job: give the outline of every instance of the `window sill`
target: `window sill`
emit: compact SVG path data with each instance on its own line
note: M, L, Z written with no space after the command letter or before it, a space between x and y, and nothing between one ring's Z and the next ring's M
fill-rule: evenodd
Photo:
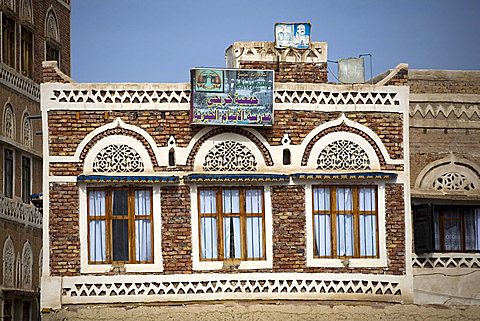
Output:
M162 264L157 264L154 263L150 264L126 264L122 265L112 264L92 264L82 265L81 270L81 274L94 273L108 273L112 271L119 270L123 270L121 271L125 273L134 272L162 272L163 270Z
M375 258L377 259L369 258L364 258L366 259L358 258L341 259L319 258L314 258L307 260L307 267L321 267L344 268L361 268L380 267L384 268L388 267L387 260L383 258Z
M205 270L203 271L222 270L230 271L235 270L244 270L267 269L272 269L272 262L268 260L263 260L261 261L239 261L238 265L233 262L227 261L201 261L193 262L193 270Z

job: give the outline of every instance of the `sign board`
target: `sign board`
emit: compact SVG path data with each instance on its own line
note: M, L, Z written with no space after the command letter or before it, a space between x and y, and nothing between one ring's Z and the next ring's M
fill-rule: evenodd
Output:
M310 46L310 39L311 27L310 23L275 23L275 47L279 49L292 47L298 49L308 49Z
M196 68L191 70L191 105L190 120L191 124L216 125L264 126L271 126L273 122L273 96L274 74L273 70L224 69Z

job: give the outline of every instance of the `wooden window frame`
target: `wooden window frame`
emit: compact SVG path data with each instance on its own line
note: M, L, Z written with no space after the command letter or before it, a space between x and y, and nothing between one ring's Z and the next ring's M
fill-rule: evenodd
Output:
M51 40L46 40L45 43L45 61L57 61L58 65L59 69L60 67L60 54L61 54L60 50L59 45L55 43ZM56 53L57 57L56 59L52 59L51 57L48 57L50 51Z
M200 262L225 261L262 261L266 260L266 240L265 217L265 192L263 187L257 187L253 186L247 187L230 186L228 187L202 187L198 189L197 197L198 211L198 222L199 258ZM224 258L224 244L223 217L237 217L240 216L240 228L241 258ZM201 229L201 221L202 217L215 217L217 220L216 226L217 234L217 258L210 259L202 257L201 238L202 240ZM247 217L262 217L262 257L258 258L247 258L247 226L246 221ZM225 190L239 190L239 195L240 213L223 213L223 201L222 192ZM262 213L246 213L246 207L245 196L247 190L260 190L262 197ZM216 213L201 213L200 199L201 191L215 191L216 207Z
M21 74L32 79L33 75L34 43L34 36L32 30L22 25L20 31L21 35L20 36L20 47L21 51L20 58L20 64Z
M16 24L15 19L4 14L2 14L2 62L15 70L16 62ZM7 25L7 21L13 24L14 25ZM7 61L6 55L8 53L9 58Z
M313 246L313 258L316 259L373 259L378 259L380 256L379 241L379 218L378 195L378 186L374 185L312 185L312 224ZM353 215L353 256L337 256L337 228L336 224L337 220L337 215ZM375 215L375 234L376 256L360 256L360 215ZM330 232L331 252L331 256L319 256L316 249L315 216L319 214L330 215ZM341 188L348 188L352 189L352 199L353 205L351 211L337 211L336 206L336 191ZM360 188L375 188L375 211L360 211L359 192ZM315 200L315 188L327 188L330 192L330 208L328 211L324 210L315 210L314 204Z
M31 158L30 158L26 156L22 156L22 177L21 175L22 181L22 201L25 203L30 203L31 199L32 174L32 163ZM26 169L28 169L28 177L26 177L25 172Z
M438 215L439 227L439 249L435 249L435 251L444 253L448 252L457 253L479 253L480 250L466 250L466 243L465 220L465 216L469 214L467 214L467 208L474 209L478 207L472 206L457 206L459 217L454 219L447 218L445 212L446 208L450 208L453 206L438 206L438 213L434 215ZM461 250L445 250L445 220L451 220L460 221L460 240ZM435 238L434 233L431 237Z
M153 209L153 187L87 187L87 238L88 260L88 264L94 265L107 264L149 264L154 263L154 232ZM126 218L128 221L128 247L129 261L114 261L112 251L113 247L112 226L112 221ZM150 219L150 233L151 255L151 259L146 261L136 261L135 225L135 220ZM105 261L92 261L90 253L90 222L96 220L101 220L105 221L105 238L106 250ZM128 214L123 216L113 215L112 192L116 190L128 190ZM105 216L90 216L90 191L102 191L106 192L105 201ZM148 190L150 193L150 215L135 215L135 191Z
M14 175L15 168L14 170L15 164L15 154L13 150L12 149L4 148L4 166L3 168L4 174L3 178L4 182L3 186L4 196L8 198L13 198L15 191L14 181L15 173ZM6 169L7 167L7 162L11 162L11 170L9 174ZM10 190L7 189L7 181L10 181ZM11 157L7 157L7 153L10 153Z

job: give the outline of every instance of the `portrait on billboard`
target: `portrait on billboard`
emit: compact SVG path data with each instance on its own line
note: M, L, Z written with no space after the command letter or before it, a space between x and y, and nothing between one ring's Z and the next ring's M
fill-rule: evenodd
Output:
M310 39L311 27L310 23L275 23L275 47L280 49L285 48L308 49L310 46Z

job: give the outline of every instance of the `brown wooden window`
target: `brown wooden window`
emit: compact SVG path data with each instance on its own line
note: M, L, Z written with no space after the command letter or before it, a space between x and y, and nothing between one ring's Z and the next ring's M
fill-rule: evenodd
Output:
M8 300L5 300L3 304L3 321L12 321L13 319L12 306L13 308L12 301Z
M204 261L231 260L265 260L265 211L263 187L251 187L247 188L239 187L200 188L198 195L200 248L200 259Z
M15 68L15 21L3 15L2 20L2 52L3 62L13 68Z
M22 26L21 31L21 71L23 75L28 77L32 77L33 71L33 38L32 34L29 30Z
M153 263L153 217L152 188L88 188L88 229L89 251L89 263L93 264L100 263Z
M12 198L13 196L13 166L14 162L13 151L9 149L4 149L4 193L5 197Z
M31 193L31 162L30 158L23 156L22 157L22 198L23 202L28 203L30 203Z
M60 56L59 50L56 46L47 41L46 44L46 49L45 60L48 61L55 61L59 62L59 54Z
M378 211L377 188L373 186L313 186L313 209L314 257L333 258L343 257L360 258L378 258Z

